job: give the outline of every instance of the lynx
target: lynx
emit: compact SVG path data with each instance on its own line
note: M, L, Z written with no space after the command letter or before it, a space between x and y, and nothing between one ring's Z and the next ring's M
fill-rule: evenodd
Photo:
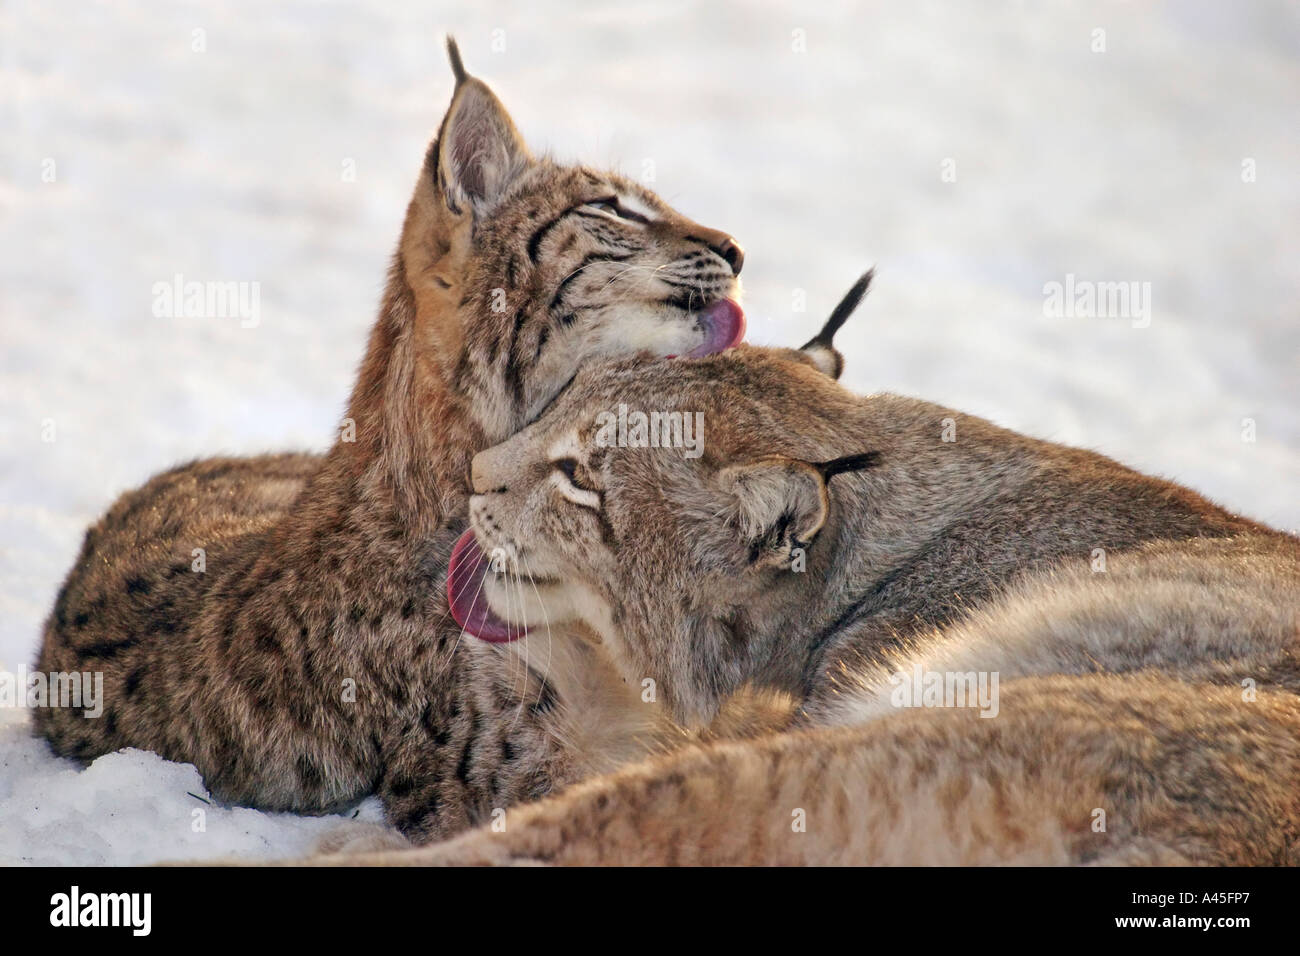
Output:
M449 613L443 583L452 547L465 528L470 458L536 417L587 361L616 355L700 356L734 346L745 333L737 283L744 253L730 235L686 219L645 188L617 175L532 155L500 102L484 83L466 73L454 42L448 43L456 91L419 173L376 322L338 438L327 453L207 459L172 469L125 495L91 528L46 624L38 665L41 671L102 671L106 701L100 720L64 709L38 710L36 724L57 753L84 761L127 746L197 765L213 795L227 802L312 813L335 811L378 792L391 822L416 842L455 832L518 800L538 797L580 771L553 728L557 689L480 641L465 641Z
M590 626L613 669L632 687L648 682L682 727L705 726L733 696L755 686L791 701L785 729L752 741L691 744L509 813L504 832L480 831L416 852L354 857L347 862L685 864L1296 863L1300 826L1300 541L1217 507L1186 488L1137 473L1100 455L1019 435L951 409L895 395L854 396L798 355L746 347L689 364L616 362L586 368L540 421L473 460L472 527L457 549L472 578L452 581L452 608L480 637L525 646L571 620ZM630 408L695 409L706 422L703 456L692 461L674 447L596 447L597 415L623 402ZM500 572L474 554L501 558Z

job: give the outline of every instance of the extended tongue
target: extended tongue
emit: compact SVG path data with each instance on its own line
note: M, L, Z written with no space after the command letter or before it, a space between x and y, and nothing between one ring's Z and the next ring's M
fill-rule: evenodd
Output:
M492 643L507 643L526 636L528 629L502 619L491 609L484 591L484 585L489 568L488 561L476 540L472 530L467 530L457 541L451 554L447 575L447 593L452 616L464 631L477 638Z
M743 311L737 303L729 299L721 299L711 304L699 313L698 317L705 330L705 340L699 346L687 353L685 357L700 357L715 354L738 344L743 340L746 329L746 323Z

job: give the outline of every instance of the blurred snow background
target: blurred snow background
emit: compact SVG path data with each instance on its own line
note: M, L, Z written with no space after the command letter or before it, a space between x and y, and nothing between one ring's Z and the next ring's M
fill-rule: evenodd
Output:
M1300 344L1300 9L1290 3L849 3L625 2L604 4L286 3L2 2L0 10L0 669L32 662L42 620L90 522L121 492L170 464L201 455L327 446L349 390L415 174L451 91L441 36L454 32L470 69L492 83L535 148L645 177L686 215L732 232L744 243L751 342L799 344L867 264L879 265L873 295L841 336L850 387L921 395L1042 437L1095 448L1141 469L1182 481L1234 509L1293 530L1300 522L1300 425L1296 413ZM203 806L194 769L127 751L80 771L29 737L25 713L0 710L0 861L104 862L301 852L338 820L308 820ZM154 318L151 287L179 272L189 279L260 282L262 321ZM1072 274L1083 280L1151 283L1151 326L1120 319L1045 317L1043 286ZM206 809L206 833L191 830L195 808ZM1242 441L1243 419L1255 421L1256 441Z

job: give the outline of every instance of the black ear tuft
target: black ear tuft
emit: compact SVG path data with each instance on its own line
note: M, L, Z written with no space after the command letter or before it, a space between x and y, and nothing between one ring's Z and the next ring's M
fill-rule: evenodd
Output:
M831 347L835 335L858 306L868 291L874 276L874 267L865 272L854 284L837 305L819 333L804 346L820 345L824 347Z
M875 466L879 463L881 456L880 452L872 451L843 457L820 463L811 463L820 473L824 481L829 482L831 478L838 474L866 470Z
M450 62L456 82L458 86L465 81L468 75L464 67L458 46L454 38L450 34L446 38L446 47Z
M531 155L504 106L482 81L466 73L454 40L448 36L447 49L457 83L450 107L441 125L435 148L431 148L425 163L436 162L433 174L449 210L458 215L467 203L476 219L486 214L514 180L532 163Z
M800 351L808 353L823 372L833 378L838 379L843 371L843 356L834 348L833 338L848 318L856 309L867 292L874 276L874 268L868 270L858 279L834 309L821 330L811 339L801 347Z

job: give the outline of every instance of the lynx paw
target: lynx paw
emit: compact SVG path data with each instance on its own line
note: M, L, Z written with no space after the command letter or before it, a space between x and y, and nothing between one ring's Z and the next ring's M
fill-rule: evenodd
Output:
M313 855L360 854L389 852L412 848L412 844L395 829L380 823L366 822L347 822L325 834L314 847Z

